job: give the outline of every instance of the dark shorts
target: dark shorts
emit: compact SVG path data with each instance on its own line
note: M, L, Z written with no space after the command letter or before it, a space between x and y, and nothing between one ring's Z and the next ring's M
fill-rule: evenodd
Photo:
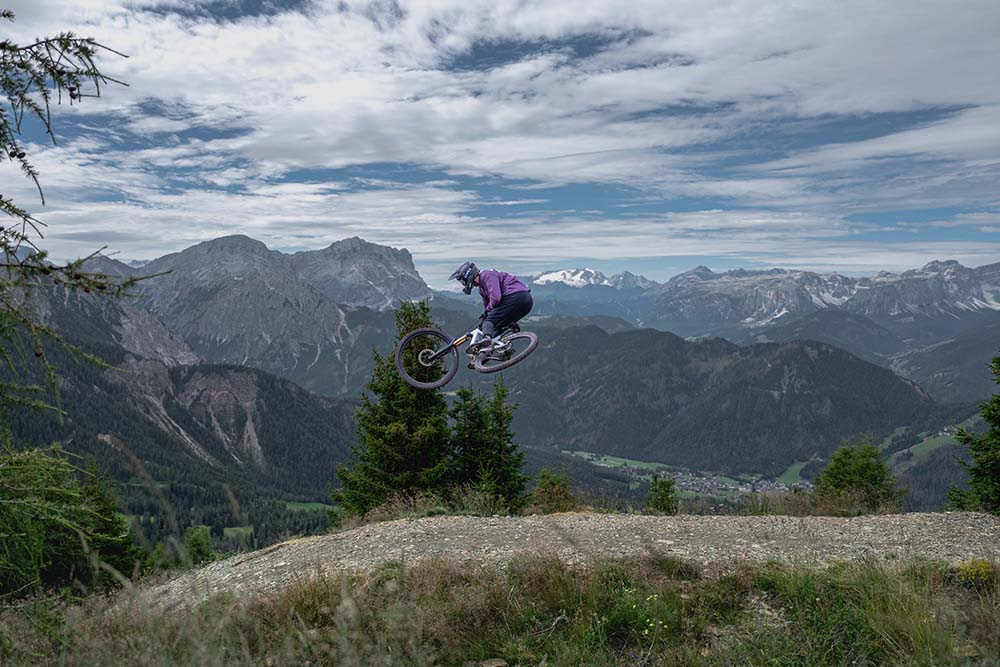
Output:
M487 315L486 320L492 323L496 332L521 319L531 311L533 304L533 300L529 291L510 293L502 297L500 301Z

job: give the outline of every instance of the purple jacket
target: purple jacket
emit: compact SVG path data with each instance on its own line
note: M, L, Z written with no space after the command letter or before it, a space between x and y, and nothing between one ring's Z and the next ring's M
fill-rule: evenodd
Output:
M479 272L479 292L483 300L485 310L490 311L499 303L503 296L514 293L530 291L515 275L500 271L487 269Z

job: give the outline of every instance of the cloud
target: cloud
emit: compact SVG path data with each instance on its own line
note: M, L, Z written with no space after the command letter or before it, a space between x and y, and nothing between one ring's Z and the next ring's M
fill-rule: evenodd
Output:
M250 3L185 0L12 0L17 35L51 34L70 27L130 55L126 60L105 53L101 65L131 86L109 88L101 99L55 109L56 124L75 132L58 147L32 145L32 158L42 172L54 251L73 255L101 234L124 253L146 257L230 230L252 234L276 246L321 246L336 234L407 246L434 261L467 253L498 254L492 230L501 224L522 234L503 243L521 261L581 257L724 254L756 261L827 260L828 239L856 238L865 262L890 261L872 227L848 221L852 214L952 207L988 211L1000 206L995 184L1000 176L1000 75L995 67L1000 7L984 0L953 5L916 0L905 9L857 0L834 3L680 0L666 4L615 0L580 2L437 0L433 2L335 1L271 3L267 12L249 11ZM981 257L970 234L990 234L994 225L946 215L911 229L953 233L965 257ZM428 172L427 181L409 184L394 180L387 165L417 165ZM575 202L551 192L570 185L588 188L598 202ZM22 199L34 196L19 179L4 189ZM929 251L949 249L918 238ZM915 246L902 255L928 257Z

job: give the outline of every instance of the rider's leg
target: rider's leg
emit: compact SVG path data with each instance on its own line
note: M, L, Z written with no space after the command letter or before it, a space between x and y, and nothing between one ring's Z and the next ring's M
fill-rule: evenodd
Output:
M479 328L483 336L474 342L466 349L471 355L492 345L492 339L495 334L502 331L506 327L522 318L530 312L533 302L529 292L517 292L504 296L501 300L487 315Z
M504 296L501 300L487 315L482 327L483 332L492 337L495 332L499 332L522 318L530 312L533 302L530 292L517 292Z

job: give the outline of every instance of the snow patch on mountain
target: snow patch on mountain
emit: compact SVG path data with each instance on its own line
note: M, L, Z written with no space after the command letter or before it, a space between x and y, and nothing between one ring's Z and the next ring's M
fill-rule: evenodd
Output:
M609 277L600 271L590 268L578 268L576 269L565 269L544 273L532 279L531 282L536 285L547 285L558 283L577 288L588 286L602 286L611 287L618 290L647 290L655 287L659 284L643 276L626 271Z
M583 287L589 285L597 285L610 286L611 284L607 276L601 272L590 268L584 268L580 269L564 269L546 273L536 277L532 282L538 285L544 285L554 283L562 283L574 287Z

